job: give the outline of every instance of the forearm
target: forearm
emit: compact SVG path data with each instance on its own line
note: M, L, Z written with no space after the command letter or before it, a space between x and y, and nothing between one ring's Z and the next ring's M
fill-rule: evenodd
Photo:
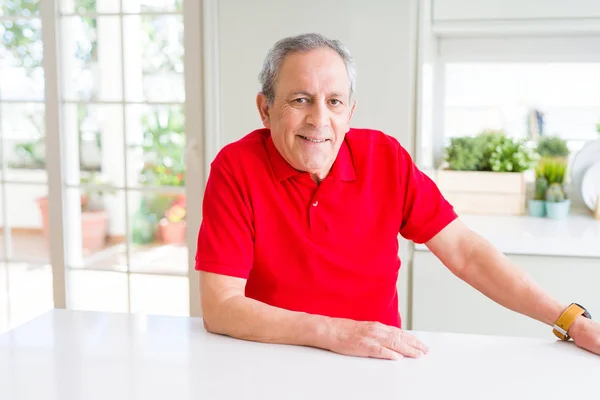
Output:
M309 346L327 348L327 334L332 319L323 316L291 311L275 307L269 305L241 295L235 295L215 304L211 304L204 307L205 321L209 331L242 339L260 342Z
M507 308L528 316L551 326L555 323L564 309L564 305L554 299L540 287L534 283L524 271L518 267L507 257L478 235L474 234L468 245L470 249L467 253L466 265L456 275L494 301Z

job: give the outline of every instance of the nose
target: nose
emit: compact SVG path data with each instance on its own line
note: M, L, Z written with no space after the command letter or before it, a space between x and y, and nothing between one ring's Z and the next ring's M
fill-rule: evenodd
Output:
M327 105L322 102L314 102L309 109L306 119L307 124L308 124L315 128L323 128L329 126L329 110L327 107Z

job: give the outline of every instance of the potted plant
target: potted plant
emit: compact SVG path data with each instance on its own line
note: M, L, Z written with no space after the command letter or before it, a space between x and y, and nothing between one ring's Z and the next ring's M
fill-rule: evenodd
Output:
M100 175L94 172L91 172L81 178L81 184L94 184L93 188L85 187L82 190L80 206L81 206L81 214L82 248L88 251L97 251L104 247L108 231L108 214L105 209L104 199L104 195L108 193L114 193L114 189L109 186L107 181ZM42 223L44 235L47 237L49 233L48 210L48 197L42 197L37 200L42 216Z
M554 219L560 219L565 217L569 214L571 201L566 194L564 180L565 180L567 165L566 161L560 160L546 159L544 162L544 172L549 185L545 195L546 205L546 212L548 217Z
M556 136L543 136L539 141L536 149L539 155L544 158L558 158L565 159L569 157L569 151L566 140Z
M161 219L159 223L160 237L164 243L175 244L185 243L186 220L185 222L186 211L185 204L180 201L176 201L170 208L165 211L165 216Z
M535 193L533 199L529 200L528 205L529 215L536 217L542 217L546 215L546 192L548 188L548 181L545 175L544 165L541 161L535 168L536 179L535 182Z
M458 212L515 215L521 215L525 213L526 205L526 195L525 172L533 167L539 158L527 142L508 137L503 131L494 131L486 130L473 137L452 138L446 149L445 165L436 173L436 182L441 191Z

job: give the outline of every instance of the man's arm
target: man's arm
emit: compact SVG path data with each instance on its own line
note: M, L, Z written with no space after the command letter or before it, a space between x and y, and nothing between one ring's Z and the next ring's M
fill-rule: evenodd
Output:
M282 309L245 297L244 292L246 280L229 276L200 271L200 287L203 316L206 329L210 332L231 336L241 339L261 342L308 346L326 349L341 354L356 356L395 359L405 356L416 357L427 352L427 348L414 337L399 329L374 322L361 322L347 319L333 318Z
M509 309L530 317L551 326L557 321L566 306L557 301L541 288L521 269L486 240L468 228L460 219L456 219L433 238L425 244L452 273L494 301ZM569 332L577 344L593 352L600 354L600 325L583 317L578 317Z

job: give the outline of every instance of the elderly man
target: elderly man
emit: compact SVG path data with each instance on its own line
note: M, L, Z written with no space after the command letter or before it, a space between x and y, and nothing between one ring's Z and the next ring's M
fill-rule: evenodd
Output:
M392 137L375 130L349 128L356 103L354 98L355 68L351 55L341 43L316 34L306 34L279 40L268 53L259 77L263 87L256 100L263 127L224 147L213 161L203 203L203 221L199 231L196 267L200 272L200 289L206 330L247 340L317 347L347 355L393 359L420 356L429 352L425 344L401 329L396 286L399 269L398 234L417 243L425 244L455 275L501 305L552 326L556 335L566 340L571 336L579 346L600 354L600 324L592 321L584 308L574 304L565 306L549 296L490 244L466 227L439 191L434 183L416 167L407 151Z

